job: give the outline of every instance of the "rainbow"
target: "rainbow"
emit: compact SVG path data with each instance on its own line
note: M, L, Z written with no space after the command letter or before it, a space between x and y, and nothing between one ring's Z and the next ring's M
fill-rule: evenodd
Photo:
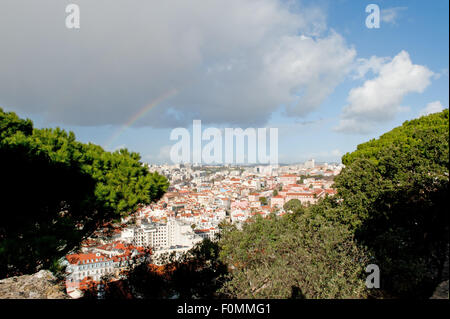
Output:
M127 122L118 129L107 141L105 145L105 149L109 149L112 144L123 132L134 124L138 120L147 114L151 109L159 104L165 100L173 96L179 92L175 89L172 89L157 98L147 105L142 108L127 120Z

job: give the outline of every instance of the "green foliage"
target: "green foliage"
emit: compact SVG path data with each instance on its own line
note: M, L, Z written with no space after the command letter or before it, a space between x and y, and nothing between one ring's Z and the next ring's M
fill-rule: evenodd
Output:
M299 184L303 184L305 179L309 177L306 175L300 175L300 179L296 181L298 182L295 183Z
M347 166L335 180L338 195L318 200L318 204L303 208L299 201L292 200L285 204L285 210L295 212L281 218L257 219L238 230L232 225L224 225L219 243L221 260L229 266L228 280L220 291L231 297L248 298L344 298L365 297L369 293L374 297L399 297L428 298L438 283L444 280L443 275L445 261L448 256L448 237L449 130L448 109L443 112L408 121L377 139L358 146L356 151L343 157L343 163ZM381 269L381 289L377 291L368 291L364 289L363 269L370 263L376 263Z
M372 139L371 141L358 145L356 151L345 154L342 158L342 164L348 166L357 159L366 158L376 164L380 155L386 147L397 147L402 151L407 151L413 148L419 150L422 155L440 162L444 160L443 153L436 149L432 151L427 149L430 145L423 140L427 137L434 137L438 138L448 134L448 126L449 110L447 109L441 112L433 114L409 121L405 121L402 126L395 128L389 132L384 134L378 139ZM445 148L441 150L445 152Z
M268 201L266 197L259 197L259 200L263 206L268 205Z
M23 120L18 117L15 113L5 113L0 107L0 138L2 139L8 136L15 134L17 132L21 132L25 135L30 135L33 129L31 120Z
M168 183L166 178L156 173L149 173L148 168L142 165L138 154L122 150L112 153L104 151L99 145L79 143L72 132L68 133L60 129L33 129L31 120L22 120L13 113L8 113L0 109L0 163L2 170L2 177L0 191L2 202L2 222L0 226L0 277L23 273L32 272L38 267L51 267L56 259L78 244L82 238L90 233L99 225L108 220L119 218L136 208L139 203L146 204L161 197L167 189Z
M448 208L449 156L449 130L448 109L444 111L407 122L375 140L359 145L356 151L343 157L343 161L347 166L335 180L339 198L343 203L333 209L334 218L345 224L351 225L360 241L369 247L382 272L382 288L386 295L401 297L429 297L436 284L442 280L442 270L445 259L448 254ZM326 209L316 209L319 213L324 212L330 216Z
M300 179L298 181L297 179L297 184L303 184L308 177L308 175L302 175L304 174L300 175Z
M381 269L381 291L376 292L377 297L403 297L428 298L434 288L443 278L443 267L448 254L448 237L449 129L448 110L410 121L376 139L358 146L356 152L345 154L342 160L346 166L335 180L337 195L319 200L318 204L303 208L299 200L292 200L284 205L285 210L294 212L280 217L272 214L266 220L258 216L240 230L225 221L220 224L221 233L217 244L206 240L178 260L172 258L161 268L155 269L143 265L132 271L123 286L141 297L160 298L175 296L183 298L207 298L220 296L243 298L364 298L373 293L365 288L365 267L370 263L376 263ZM60 130L33 130L31 122L19 119L15 114L0 112L0 157L3 170L1 190L3 219L0 228L0 271L3 275L32 270L38 265L51 265L53 258L72 246L100 221L123 214L134 209L138 203L147 203L160 197L167 188L167 180L157 174L151 174L139 162L139 155L126 150L110 153L95 145L76 142L74 135ZM77 224L85 225L83 229L76 228ZM130 293L110 293L123 296Z
M333 223L320 216L313 216L308 214L298 215L293 214L280 217L272 216L269 220L258 217L251 223L246 224L241 231L230 229L224 232L219 243L221 249L220 254L221 260L228 265L230 270L229 281L227 280L221 290L227 297L248 298L361 298L366 296L366 290L363 277L363 267L367 260L363 250L357 246L353 239L352 235L344 225Z
M300 200L296 199L292 199L285 203L283 207L286 212L291 212L297 214L303 213L305 210Z

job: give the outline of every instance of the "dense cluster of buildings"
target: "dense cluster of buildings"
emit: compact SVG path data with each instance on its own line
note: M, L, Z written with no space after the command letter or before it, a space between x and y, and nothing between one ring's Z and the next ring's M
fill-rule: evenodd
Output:
M107 277L111 280L121 279L123 271L127 270L131 266L138 263L143 262L148 258L148 251L143 247L139 247L131 245L126 245L119 241L115 241L107 244L90 240L82 245L81 252L67 255L63 263L66 267L67 276L66 277L66 290L69 295L76 298L81 296L81 290L88 288L89 283L100 283L101 280Z
M66 256L67 272L67 292L73 296L77 296L89 280L98 281L107 276L114 279L120 278L121 272L138 263L149 259L151 254L151 263L158 263L158 257L170 254L179 255L189 250L197 243L206 238L215 240L219 231L219 224L225 220L240 226L256 214L265 217L270 214L285 215L284 204L295 198L305 205L315 204L322 197L335 195L335 191L332 187L333 177L339 173L343 166L335 164L316 165L313 159L300 165L278 166L255 166L251 167L233 166L219 166L197 167L189 165L167 165L153 166L149 168L166 176L170 182L170 189L158 202L139 209L122 220L122 224L117 226L106 235L104 229L100 229L93 237L85 241L80 252Z

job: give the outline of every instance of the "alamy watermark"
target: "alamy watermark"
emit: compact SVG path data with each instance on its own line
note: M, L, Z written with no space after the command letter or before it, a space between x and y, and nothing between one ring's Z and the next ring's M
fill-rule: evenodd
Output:
M370 29L375 28L380 28L380 9L378 5L376 4L369 4L368 6L367 4L365 11L369 14L366 19L365 21L366 27Z
M66 6L65 11L68 15L66 17L65 22L66 28L71 29L79 29L80 27L80 7L76 4L70 4Z
M377 264L369 264L365 269L366 273L371 273L366 277L366 281L365 283L367 288L371 289L372 288L380 288L380 270Z
M194 120L192 128L192 140L191 133L185 128L176 128L171 131L170 140L178 140L178 142L171 147L170 154L171 161L175 163L220 164L230 164L234 163L239 164L269 164L274 165L278 164L278 128L246 128L245 130L241 128L229 128L221 129L212 127L208 127L202 133L201 120ZM202 141L208 141L206 145L202 146ZM267 133L269 133L269 139L267 139Z
M66 6L65 11L68 15L67 15L65 20L65 24L68 29L80 29L80 9L79 5L75 4L70 4ZM370 29L375 28L380 28L380 7L376 4L368 4L365 9L366 13L369 13L365 21L366 27Z

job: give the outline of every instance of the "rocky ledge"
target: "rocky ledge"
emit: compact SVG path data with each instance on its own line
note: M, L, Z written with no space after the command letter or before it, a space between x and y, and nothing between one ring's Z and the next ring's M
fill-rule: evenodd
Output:
M431 299L449 299L449 280L446 281L441 283L436 289Z
M0 280L0 299L65 299L69 298L64 290L64 286L59 283L54 275L49 270L42 270L34 274L12 277Z

